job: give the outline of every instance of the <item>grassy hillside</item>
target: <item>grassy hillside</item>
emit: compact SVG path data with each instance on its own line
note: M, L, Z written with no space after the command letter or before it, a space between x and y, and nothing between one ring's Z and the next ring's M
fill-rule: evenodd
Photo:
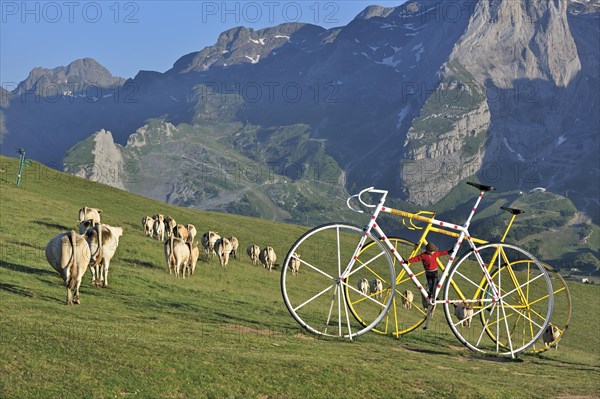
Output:
M487 194L481 203L470 227L470 232L476 237L487 237L492 241L501 240L510 219L510 214L500 209L502 206L523 209L525 213L518 215L505 241L523 246L541 259L550 264L564 276L575 279L588 278L597 279L600 275L600 227L592 222L590 218L579 212L570 199L550 192L523 192L517 191L497 191ZM473 205L476 189L467 187L464 182L460 182L435 208L439 210L450 210L442 215L448 219L461 224Z
M116 397L173 398L362 398L375 391L377 397L511 398L598 397L600 390L599 286L572 283L574 313L570 326L558 348L538 356L527 355L515 360L479 356L468 351L453 337L438 311L428 333L418 330L398 340L370 333L353 342L317 338L303 332L284 308L279 286L279 273L252 266L244 254L225 269L201 257L195 277L184 280L168 276L160 242L142 236L141 217L159 212L173 216L179 223L194 223L200 232L210 229L240 238L242 250L250 243L273 245L281 262L289 245L307 228L264 221L260 219L179 208L57 172L34 162L26 171L26 179L20 190L15 187L17 160L0 157L0 379L0 398L99 398ZM78 209L85 205L103 209L103 221L126 229L112 264L108 289L92 288L88 271L81 289L82 305L65 307L65 290L58 275L47 263L43 254L46 243L59 232L74 228Z

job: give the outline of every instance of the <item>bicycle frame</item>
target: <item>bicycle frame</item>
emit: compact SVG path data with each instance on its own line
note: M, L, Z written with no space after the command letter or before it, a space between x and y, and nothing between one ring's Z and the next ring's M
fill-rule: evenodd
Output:
M430 232L436 233L456 238L459 238L459 233L438 228L433 225L434 218L424 218L421 214L430 214L435 216L435 212L425 211L420 211L416 213L410 213L394 210L390 210L390 213L397 212L395 213L402 212L402 217L409 219L411 226L407 226L404 218L402 223L408 228L412 230L422 229L424 230L412 253L409 255L409 259L418 253L423 244L427 244L428 242L426 238ZM499 242L505 242L506 237L517 215L524 212L523 211L509 208L501 208L508 211L510 211L512 215L502 237ZM490 243L489 241L470 236L470 238L473 243L482 245ZM413 220L430 220L425 227L419 227L412 223ZM491 259L487 272L491 272L496 256ZM445 270L447 267L438 259L437 261L440 269ZM417 276L423 273L422 271L414 276ZM454 286L457 291L459 291L458 287ZM483 282L483 278L480 283L481 285Z
M370 208L375 207L369 222L364 229L365 233L358 245L352 259L346 268L342 276L346 278L359 271L362 267L353 268L361 249L374 230L411 279L422 295L432 306L443 301L437 301L436 299L448 275L456 256L465 238L475 253L475 257L481 266L484 273L484 277L492 291L490 299L468 299L449 301L447 303L465 304L471 302L488 302L495 303L498 299L499 295L491 278L490 271L490 265L485 265L477 251L476 241L483 242L470 236L468 228L486 191L491 191L492 187L478 186L482 187L474 205L464 224L459 225L430 217L413 214L384 206L388 192L384 190L378 190L371 187L348 199L348 206L353 209L350 205L350 200L355 196L365 206ZM457 232L458 237L435 290L433 297L431 298L408 264L394 248L381 228L376 222L381 212L387 213L428 223L432 226L440 226ZM367 205L361 198L367 192L382 195L378 205Z

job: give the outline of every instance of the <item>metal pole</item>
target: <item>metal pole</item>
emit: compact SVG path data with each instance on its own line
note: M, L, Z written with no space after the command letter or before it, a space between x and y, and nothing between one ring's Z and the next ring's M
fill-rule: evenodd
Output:
M19 168L16 185L18 186L16 187L20 187L22 173L25 159L25 151L24 149L20 149L16 152L19 154L20 158Z

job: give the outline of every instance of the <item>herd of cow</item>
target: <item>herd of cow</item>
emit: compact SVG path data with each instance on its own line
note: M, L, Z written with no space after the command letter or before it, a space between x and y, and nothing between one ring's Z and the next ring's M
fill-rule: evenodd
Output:
M80 304L79 289L83 277L89 265L92 276L92 284L98 287L108 287L108 273L110 262L116 251L124 228L110 226L100 222L101 209L85 207L80 209L78 214L79 232L71 231L61 233L50 240L45 249L46 257L51 266L60 273L67 289L67 304ZM164 242L164 253L169 273L184 277L193 275L200 253L199 244L195 239L197 232L193 224L177 224L172 217L159 214L142 217L142 224L145 235ZM217 232L207 231L199 239L208 260L216 254L222 267L227 266L230 256L238 260L239 240L235 237L221 237ZM247 247L247 254L254 266L260 262L267 270L272 271L277 259L274 249L268 245L261 250L258 245L252 244ZM293 274L297 274L300 264L298 254L289 263Z
M197 232L196 227L192 224L178 224L173 217L156 214L151 217L146 215L142 219L142 225L145 235L164 242L164 251L168 269L170 274L180 275L184 278L194 274L196 264L200 254L198 243L195 239ZM217 255L221 266L226 267L230 257L238 259L239 240L235 236L221 237L217 232L207 231L199 238L207 259ZM255 266L259 261L270 271L276 263L276 255L274 250L271 246L267 246L261 250L258 245L252 244L247 247L247 254Z

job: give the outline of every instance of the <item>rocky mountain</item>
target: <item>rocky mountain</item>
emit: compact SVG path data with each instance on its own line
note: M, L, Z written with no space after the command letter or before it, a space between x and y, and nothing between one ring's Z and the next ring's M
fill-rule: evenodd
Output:
M287 23L272 28L268 28L255 31L249 28L237 27L221 33L215 45L206 48L199 52L189 54L179 59L168 73L202 72L214 67L226 67L241 64L255 64L277 54L277 50L289 45L293 46L295 51L310 52L311 48L319 41L319 35L326 30L317 26L298 23Z
M48 69L40 67L34 68L29 74L26 80L20 82L15 90L15 94L24 95L27 93L33 93L45 97L76 96L84 96L86 91L92 88L97 88L106 89L119 87L124 83L125 79L118 77L113 77L109 71L95 60L91 58L86 58L73 61L69 65Z
M585 14L592 13L596 13L600 12L600 1L596 0L568 0L568 9L570 14L575 15Z
M527 190L540 186L573 199L580 209L598 222L598 184L583 184L599 178L597 159L600 97L598 87L598 2L560 0L520 2L506 0L454 1L412 0L397 7L369 6L347 25L327 30L310 24L290 23L259 30L240 27L223 32L212 46L183 56L165 73L142 71L133 79L117 83L110 73L90 60L51 70L36 70L10 94L21 100L0 105L5 119L3 153L12 146L26 147L31 157L94 179L102 178L97 170L113 170L113 176L129 176L115 186L186 206L224 209L290 220L302 220L301 202L316 203L318 197L344 198L345 192L372 185L388 188L396 199L429 206L452 196L459 181L475 176L504 190ZM58 98L45 98L39 88L77 78L98 84L100 95L78 97L65 92ZM254 170L270 170L274 180L245 177L234 185L230 179L204 179L222 164L231 169L233 160ZM23 94L28 90L42 95L38 102ZM112 167L117 152L123 169ZM265 206L251 209L253 200Z
M526 178L517 176L518 183L549 183L532 175L545 165L544 158L550 154L564 135L569 114L559 116L550 109L574 81L582 69L576 46L567 22L567 3L546 1L527 2L491 1L477 3L468 27L453 48L448 65L440 74L441 82L422 110L420 118L415 120L407 137L405 158L413 161L410 168L403 168L403 187L409 199L419 203L436 203L460 180L475 173L488 165L509 165L531 175ZM412 179L413 169L422 170L431 163L439 165L447 173L437 173L438 177L420 183ZM549 104L542 118L533 118L542 103ZM459 91L448 89L453 83L463 89ZM513 147L521 148L521 152L513 152ZM494 153L493 149L509 150ZM430 107L430 103L436 103L437 107Z

